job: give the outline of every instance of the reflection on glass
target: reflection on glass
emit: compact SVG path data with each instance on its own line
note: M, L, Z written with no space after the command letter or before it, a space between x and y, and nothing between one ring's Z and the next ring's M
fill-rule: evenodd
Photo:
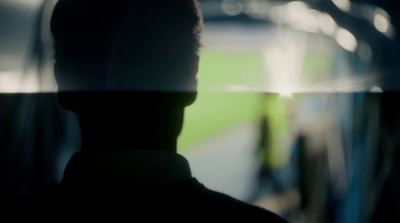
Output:
M235 0L223 0L221 4L222 9L226 14L230 16L234 16L238 15L243 12L243 7L241 1Z
M349 12L351 9L351 4L349 0L332 0L333 3L340 9L346 12Z
M356 38L355 38L353 34L347 30L339 27L336 33L335 38L339 45L343 47L345 49L351 52L355 52L355 51L357 48L358 43Z

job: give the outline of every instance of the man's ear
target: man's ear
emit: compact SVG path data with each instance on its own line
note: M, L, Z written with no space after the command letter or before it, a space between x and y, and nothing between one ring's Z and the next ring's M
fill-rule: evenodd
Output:
M56 61L54 64L53 71L54 71L54 75L56 82L59 87L60 84L60 73L62 72L61 70L60 63Z
M61 62L56 61L54 65L54 76L58 87L58 91L68 91L72 90L69 79L70 79L67 75L68 71L66 69L65 65L63 66ZM70 73L69 75L71 75Z
M196 88L195 92L187 92L186 95L188 95L184 98L186 98L184 105L185 103L185 106L191 105L196 100L197 96L197 92L198 76L199 67L200 57L198 56L197 55L193 63L192 72L193 77L195 77L195 88Z
M198 75L199 67L200 57L198 56L197 55L193 64L193 73L196 79L198 79Z
M59 61L56 61L54 65L54 76L58 87L58 91L65 91L82 90L86 90L81 87L83 86L81 82L83 82L77 77L78 73L74 71L76 71L76 69L71 66L64 63L60 63Z

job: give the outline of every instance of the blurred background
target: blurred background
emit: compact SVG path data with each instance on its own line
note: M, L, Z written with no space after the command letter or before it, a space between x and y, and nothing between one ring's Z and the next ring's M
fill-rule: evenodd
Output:
M178 143L178 152L189 159L193 175L208 187L272 211L292 222L349 222L356 223L379 222L384 217L400 223L400 175L399 171L400 127L400 55L399 32L400 12L395 0L313 0L305 1L237 0L200 0L204 21L197 102L186 109L184 127ZM53 77L52 40L49 28L50 15L57 0L0 0L0 185L2 198L23 195L45 184L60 181L68 159L80 148L80 136L77 116L59 107L56 96L57 86Z

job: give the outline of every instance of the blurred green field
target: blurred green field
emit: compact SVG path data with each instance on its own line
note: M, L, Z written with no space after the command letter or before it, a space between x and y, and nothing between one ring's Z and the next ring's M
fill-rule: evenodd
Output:
M182 152L196 143L218 132L242 121L249 121L257 119L261 108L261 101L262 97L261 93L242 92L202 91L201 89L217 86L234 85L251 85L262 77L265 73L262 54L253 53L238 54L207 51L203 51L201 57L199 75L199 91L196 102L192 105L186 108L184 124L182 132L178 140L178 151Z
M270 111L266 113L273 114L275 119L281 120L280 114L281 108L276 107L272 100L264 101L262 92L245 92L213 91L216 86L229 90L230 87L241 86L258 86L263 79L263 75L267 75L264 62L264 58L261 51L233 53L229 52L214 51L209 49L202 49L199 73L199 92L196 100L194 104L186 108L184 124L182 132L178 140L178 151L182 152L199 142L221 131L241 122L257 120L260 116L261 112L265 112L265 105ZM326 55L316 52L307 52L304 61L302 71L302 76L306 81L320 78L321 73L325 73L328 66ZM278 123L286 123L281 121ZM279 126L273 126L279 128Z

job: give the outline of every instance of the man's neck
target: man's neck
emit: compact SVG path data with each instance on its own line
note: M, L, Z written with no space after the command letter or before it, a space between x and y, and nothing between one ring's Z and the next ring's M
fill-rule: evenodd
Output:
M123 120L119 119L107 120L94 118L80 118L81 128L82 151L99 150L110 150L114 151L119 150L159 150L176 151L177 143L177 135L173 133L175 132L174 129L168 129L163 125L155 126L154 123L146 122L142 120Z

